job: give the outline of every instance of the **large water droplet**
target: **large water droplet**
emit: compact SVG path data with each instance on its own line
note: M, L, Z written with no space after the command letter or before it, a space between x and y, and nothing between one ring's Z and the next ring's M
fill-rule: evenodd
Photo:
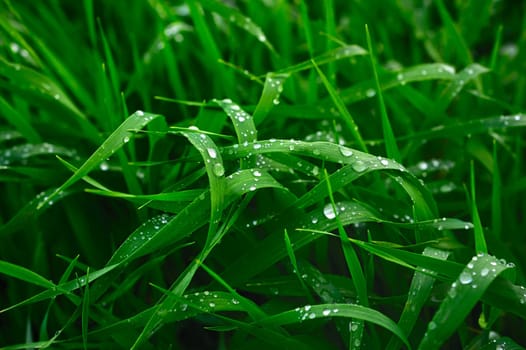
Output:
M326 205L323 210L323 213L326 218L331 220L335 218L336 216L336 214L333 207L331 203L330 203Z
M217 153L215 149L211 148L208 148L207 151L210 157L215 159L217 157Z
M489 269L487 268L483 268L480 273L482 277L484 277L488 275L489 271Z
M223 165L220 163L215 163L213 166L213 171L216 176L223 176L225 171Z
M345 147L340 147L340 151L343 156L349 157L353 155L353 151Z
M357 172L362 172L367 169L367 165L362 161L360 160L358 160L352 164L353 169Z
M473 280L472 275L469 273L464 271L460 274L459 279L460 283L464 284L468 284L472 282Z

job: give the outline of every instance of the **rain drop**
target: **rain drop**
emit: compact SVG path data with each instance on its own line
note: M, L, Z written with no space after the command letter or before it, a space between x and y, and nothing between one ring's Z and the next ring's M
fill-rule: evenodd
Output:
M215 159L217 157L217 153L215 149L211 148L208 148L207 151L210 157Z
M331 203L330 203L326 205L323 210L323 213L326 218L330 220L334 219L336 216L336 214L333 207Z
M352 164L353 169L357 172L362 172L366 170L367 169L367 165L362 161L360 160L358 160Z
M465 285L471 283L473 280L472 275L469 273L464 271L460 274L459 279L460 283Z
M225 171L223 165L220 163L215 163L213 167L213 171L216 176L223 176Z
M340 147L340 151L343 156L348 157L352 156L353 155L353 151L345 147Z
M324 316L328 316L330 314L331 310L327 309L324 309L322 313L323 313Z

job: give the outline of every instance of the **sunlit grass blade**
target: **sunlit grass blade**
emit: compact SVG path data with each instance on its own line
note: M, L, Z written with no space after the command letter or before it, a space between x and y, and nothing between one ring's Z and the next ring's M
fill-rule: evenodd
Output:
M346 124L348 130L357 144L358 148L362 151L367 152L367 148L363 140L356 124L354 120L347 109L342 99L331 84L324 74L318 67L314 61L312 61L314 66L317 71L331 98L341 116L343 124Z
M37 209L45 205L47 201L52 201L60 192L65 190L86 175L130 140L133 134L130 130L141 129L154 119L161 116L139 111L137 111L128 118L110 135L73 175L52 194L38 205Z
M322 318L341 317L358 319L373 323L387 329L398 337L404 344L410 348L410 346L406 336L396 324L396 323L383 314L376 310L356 304L337 304L308 305L268 317L259 323L263 324L282 325L299 323L303 321L312 320Z
M445 299L441 304L433 319L428 325L427 331L419 345L419 349L438 349L451 335L459 326L467 315L483 295L485 291L497 276L507 268L507 266L494 257L484 254L479 254L471 260L458 276L457 280L452 284Z
M370 59L375 83L376 87L376 93L378 96L379 105L381 114L382 122L382 129L386 147L386 151L387 157L393 159L398 162L401 162L401 157L395 137L387 114L387 110L384 101L383 94L379 79L377 70L376 65L375 55L373 50L371 37L369 31L367 24L365 28L369 54Z

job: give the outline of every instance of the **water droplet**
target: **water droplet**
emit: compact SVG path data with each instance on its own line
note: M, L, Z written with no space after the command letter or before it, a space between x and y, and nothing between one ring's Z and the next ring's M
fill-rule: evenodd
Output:
M304 307L305 311L309 311L311 309L311 305L305 305Z
M129 136L125 136L123 139L124 144L125 143L128 143L130 141L130 137Z
M353 155L353 151L345 147L340 147L340 152L343 156L348 157L352 156Z
M258 188L254 185L253 185L252 186L251 185L249 189L250 191L254 191Z
M370 88L370 90L369 88L366 92L366 96L372 98L370 97L374 97L376 94L376 93L375 89Z
M431 321L428 325L428 329L431 330L437 329L436 328L437 326L435 322L433 321Z
M108 171L109 169L109 165L108 163L104 161L105 162L102 162L99 166L100 170L103 171Z
M460 274L459 279L460 283L464 284L468 284L472 282L473 280L472 275L469 273L464 271Z
M209 305L212 309L213 308L216 306L215 303L211 303L213 302L209 303Z
M316 224L317 223L319 219L316 217L312 217L311 222L313 223L311 224Z
M360 160L358 160L352 164L353 169L357 172L362 172L366 170L367 169L367 165L362 161Z
M232 300L232 304L236 305L240 304L240 301L236 299L232 299L231 302Z
M207 151L210 157L215 159L217 157L217 153L215 149L211 148L208 148Z
M330 220L334 219L336 216L336 214L333 207L331 203L330 203L326 205L323 210L323 213L326 218Z
M262 174L259 170L255 170L254 172L253 170L253 175L256 177L261 177L262 175Z
M213 171L216 176L223 176L225 171L223 165L220 163L215 163L213 166Z
M315 313L310 313L308 317L310 318L308 319L313 319L317 316L316 315Z
M330 314L331 310L327 309L324 309L322 313L323 313L324 316L328 316Z

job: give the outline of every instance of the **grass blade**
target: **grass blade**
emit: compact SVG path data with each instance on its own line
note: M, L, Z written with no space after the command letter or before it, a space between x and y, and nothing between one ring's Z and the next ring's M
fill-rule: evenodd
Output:
M453 282L446 298L441 304L439 309L434 316L432 321L428 325L428 329L424 337L419 345L419 349L438 349L446 340L459 326L467 315L475 305L495 278L507 268L507 266L494 257L484 254L477 254L467 265L458 276L457 280Z
M376 87L375 93L377 93L381 115L382 121L382 129L386 147L386 151L387 157L393 159L398 162L401 162L401 157L387 113L387 110L384 101L383 94L379 79L378 74L376 67L376 62L373 49L371 37L369 31L367 24L365 27L366 32L366 36L368 47L369 55Z

